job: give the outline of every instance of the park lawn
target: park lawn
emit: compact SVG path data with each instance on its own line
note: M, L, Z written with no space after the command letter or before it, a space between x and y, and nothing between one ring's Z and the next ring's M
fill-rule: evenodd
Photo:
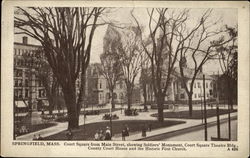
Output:
M189 115L189 111L185 111L173 112L164 112L164 118L173 118L190 119L202 119L202 114L201 110L193 110L193 113L191 118ZM216 109L208 109L207 112L207 118L216 116ZM220 115L227 114L228 112L228 110L226 109L220 109L219 112ZM157 117L158 115L157 113L150 115L153 117ZM236 112L238 111L234 109L234 110L231 111L232 114L232 112ZM204 114L204 111L203 112Z
M112 128L113 134L113 135L120 134L125 125L129 126L129 130L131 133L136 132L140 132L142 127L145 123L147 125L151 124L152 129L162 128L163 127L167 127L183 123L185 123L185 121L165 121L162 123L160 123L156 120L121 120L123 121L116 120L118 121L113 121L112 124L113 130ZM111 125L109 121L104 121L106 122L101 122L93 123L85 125L85 128L86 130L84 135L84 127L82 124L79 128L79 129L73 131L73 140L92 140L94 139L94 135L96 132L96 131L101 129L105 131L106 127ZM66 132L68 131L63 131L59 133L54 135L49 136L44 138L44 140L66 140Z

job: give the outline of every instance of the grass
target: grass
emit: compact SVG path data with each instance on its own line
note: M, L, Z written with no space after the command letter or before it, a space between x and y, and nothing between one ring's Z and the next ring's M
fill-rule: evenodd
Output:
M112 128L113 134L114 135L118 134L120 135L122 130L124 127L124 125L127 125L129 128L130 133L136 132L140 132L142 127L145 123L147 125L151 124L151 128L154 129L160 128L163 127L167 127L183 123L186 123L183 121L165 121L162 123L159 122L155 120L124 120L122 121L113 121L112 124L113 130ZM109 121L106 122L102 122L87 124L85 127L86 131L84 133L84 127L83 125L79 127L79 129L73 131L73 140L93 140L96 131L101 129L105 131L106 127L111 125ZM44 138L44 140L67 140L66 136L66 132L68 131L63 131L59 133L54 135L49 136Z
M164 112L164 118L173 118L190 119L200 119L202 118L202 114L201 110L193 110L192 117L189 116L189 111L172 112ZM207 118L216 116L216 109L208 109L207 112ZM219 112L220 115L227 114L228 112L228 110L224 109L220 109ZM158 115L157 113L150 115L153 117L157 117ZM230 111L232 112L230 113L238 111L234 109L234 110ZM204 114L204 111L203 112Z

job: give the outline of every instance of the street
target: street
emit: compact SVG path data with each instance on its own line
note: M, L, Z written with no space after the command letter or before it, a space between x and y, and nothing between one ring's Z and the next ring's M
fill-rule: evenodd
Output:
M175 136L165 139L162 140L165 141L203 141L204 139L204 130L197 130L199 131L195 131L179 135ZM232 141L236 141L237 139L237 120L233 120L232 122L231 120L231 135ZM217 137L217 126L215 125L216 126L208 127L208 141L211 141L211 137ZM228 122L221 124L221 138L228 138Z

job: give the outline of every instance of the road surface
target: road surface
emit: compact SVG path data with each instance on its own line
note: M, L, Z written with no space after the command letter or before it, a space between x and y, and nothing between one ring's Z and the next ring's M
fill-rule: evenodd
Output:
M205 140L204 137L204 129L196 131L195 131L179 135L164 139L161 140L165 141L201 141ZM233 141L237 141L237 120L233 120L232 122L231 120L231 140ZM211 139L211 137L217 137L217 127L216 125L214 126L208 127L208 141L212 140ZM220 131L221 129L221 138L228 138L228 122L224 122L226 123L221 124Z

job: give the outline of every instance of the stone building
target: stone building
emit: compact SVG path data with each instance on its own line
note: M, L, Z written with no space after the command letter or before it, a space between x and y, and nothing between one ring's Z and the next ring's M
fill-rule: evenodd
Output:
M98 63L94 63L96 64L90 64L87 70L86 77L87 80L86 85L86 90L87 104L90 105L102 105L106 104L110 102L110 97L111 95L108 86L107 82L103 75L102 76L100 72L98 69ZM117 82L114 89L115 103L118 104L124 103L126 100L126 86L124 82L122 81L117 81Z
M38 55L39 57L43 56L43 52L41 50L41 46L30 44L28 43L28 39L27 37L23 37L23 39L22 43L15 42L14 45L14 94L15 106L18 107L28 107L32 109L37 109L37 102L40 100L44 100L46 104L47 102L46 93L45 89L42 84L42 83L38 78L35 72L38 70L41 65L41 63L37 59Z

